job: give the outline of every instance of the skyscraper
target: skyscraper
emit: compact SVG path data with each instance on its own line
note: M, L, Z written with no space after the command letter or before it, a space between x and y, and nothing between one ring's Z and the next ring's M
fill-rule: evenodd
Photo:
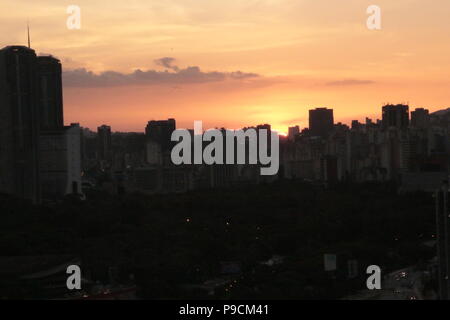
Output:
M38 103L39 99L38 82L38 64L35 51L27 47L21 46L9 46L0 50L0 192L16 195L31 200L36 203L40 201L39 168L39 116Z
M169 150L171 145L172 145L171 141L171 137L172 133L176 128L176 124L175 119L171 119L165 120L155 120L149 121L145 129L147 140L157 143L161 147L161 151L164 152Z
M391 127L402 129L407 128L409 124L409 106L407 105L399 104L395 105L389 104L382 107L382 125L383 129L387 129Z
M63 100L61 75L62 71L61 64L59 60L51 56L39 56L37 59L38 63L39 83L39 96L40 124L41 129L46 130L60 129L64 126L63 119Z
M112 154L111 133L111 127L106 125L101 125L103 126L98 127L97 146L97 155L99 160L112 160Z
M333 109L321 108L317 108L313 110L309 110L309 131L311 135L316 136L320 136L325 137L329 135L329 133L333 130L334 122Z

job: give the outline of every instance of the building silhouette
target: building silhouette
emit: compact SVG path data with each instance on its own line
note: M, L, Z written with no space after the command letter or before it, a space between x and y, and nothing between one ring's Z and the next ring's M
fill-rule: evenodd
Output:
M411 112L411 126L418 128L428 128L430 124L430 119L429 110L422 108L416 108L415 110Z
M37 56L34 50L28 47L20 46L9 46L0 50L0 192L15 195L38 203L43 199L47 200L60 198L69 193L81 194L80 139L79 127L75 126L64 127L63 114L63 101L61 72L62 68L59 60L50 56Z
M300 135L300 128L297 124L296 126L290 127L288 129L288 139L291 140L295 140L295 138L299 133Z
M56 200L61 198L68 194L82 195L81 184L81 127L77 124L72 124L62 128L51 130L42 130L40 136L40 171L42 191L42 197L46 200Z
M110 161L112 157L112 153L111 132L111 127L106 125L103 125L97 128L97 130L98 135L97 136L97 156L99 160Z
M40 126L42 130L49 130L60 129L64 126L63 117L63 101L62 78L62 68L59 60L51 56L37 56L39 80L39 108L41 117L40 118Z
M171 141L171 137L172 133L176 128L176 120L171 118L167 120L155 120L149 121L147 125L145 130L147 141L155 142L157 144L161 147L161 151L164 152L168 150L172 145Z
M407 128L409 124L409 106L407 105L399 104L395 105L389 104L382 107L382 128L387 129L391 127L402 129Z
M36 203L40 201L39 162L39 93L38 59L34 50L23 46L9 46L0 50L0 180L0 192L11 194L31 200Z
M309 110L309 131L312 136L316 136L327 137L333 129L334 123L333 109L321 108L317 108L313 110Z

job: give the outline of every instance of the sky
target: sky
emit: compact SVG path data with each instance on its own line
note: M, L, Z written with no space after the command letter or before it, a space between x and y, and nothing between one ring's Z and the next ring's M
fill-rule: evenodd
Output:
M450 1L446 0L230 0L19 0L0 0L0 47L15 44L26 44L26 24L29 19L32 46L38 54L51 54L59 58L63 65L65 123L76 122L95 130L98 125L107 124L115 131L143 131L148 120L176 118L178 128L192 128L194 120L202 120L204 129L216 127L237 128L269 122L275 130L284 133L293 125L308 126L308 110L317 107L333 108L335 120L348 123L353 119L381 118L381 105L388 103L409 103L411 109L424 107L432 111L450 107ZM367 26L367 7L377 5L381 10L381 30L370 30ZM81 10L81 29L68 29L68 5L77 5Z

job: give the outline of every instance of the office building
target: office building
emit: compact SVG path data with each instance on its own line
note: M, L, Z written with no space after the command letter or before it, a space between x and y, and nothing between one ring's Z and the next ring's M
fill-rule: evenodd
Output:
M60 129L64 126L63 119L63 103L62 82L61 78L62 68L59 60L51 56L39 56L37 59L38 64L39 84L39 100L40 122L41 130L49 130Z
M23 46L9 46L0 50L0 192L15 195L19 197L29 199L36 203L40 201L39 166L39 116L38 103L39 99L38 80L38 60L34 50Z

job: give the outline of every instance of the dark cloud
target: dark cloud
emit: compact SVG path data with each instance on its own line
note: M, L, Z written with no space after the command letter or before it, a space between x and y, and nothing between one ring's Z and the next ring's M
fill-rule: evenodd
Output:
M237 80L249 79L259 77L259 75L254 73L245 73L240 71L230 72L221 72L217 71L207 72L202 71L198 66L192 66L184 68L180 68L173 63L177 60L170 57L165 57L160 59L155 60L155 63L166 68L164 71L150 70L143 71L138 69L131 73L122 73L114 71L106 71L99 74L94 73L84 68L66 71L63 72L63 77L64 85L70 87L101 87L114 86L137 85L161 85L163 84L174 85L223 81L228 79Z
M179 70L178 66L172 64L177 60L175 58L171 57L164 57L159 59L154 60L155 64L175 71L179 71Z
M342 80L334 81L326 83L327 86L345 86L364 85L368 85L373 84L376 82L369 80L364 80L348 79L344 79L346 80Z

